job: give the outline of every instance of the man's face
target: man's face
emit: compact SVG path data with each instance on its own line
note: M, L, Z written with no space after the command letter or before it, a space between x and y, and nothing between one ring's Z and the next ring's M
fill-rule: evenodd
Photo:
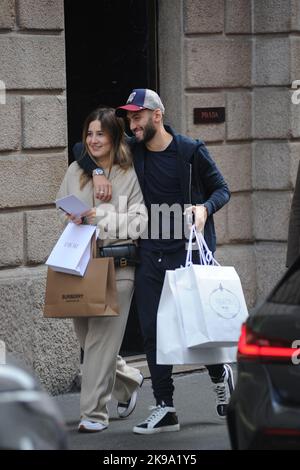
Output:
M140 111L129 111L127 114L127 118L129 122L130 128L132 132L135 136L138 141L146 143L150 141L154 137L156 133L156 129L153 123L152 117L153 111L145 109Z

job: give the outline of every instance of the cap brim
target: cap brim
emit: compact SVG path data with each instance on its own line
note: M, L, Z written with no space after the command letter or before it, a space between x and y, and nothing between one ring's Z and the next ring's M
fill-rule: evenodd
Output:
M147 108L131 104L129 104L117 108L115 112L115 114L119 117L124 117L128 111L139 111Z

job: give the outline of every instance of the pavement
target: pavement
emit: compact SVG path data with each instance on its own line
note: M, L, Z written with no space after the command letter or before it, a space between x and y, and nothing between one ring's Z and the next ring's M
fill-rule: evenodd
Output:
M83 434L76 432L79 420L79 393L71 393L57 396L53 398L63 414L68 432L69 448L75 450L113 450L117 451L142 450L230 450L230 444L226 421L219 418L215 411L215 399L210 380L205 368L187 370L173 374L175 389L174 402L181 427L180 432L169 432L150 435L137 435L132 432L132 428L138 423L144 420L151 412L148 407L154 404L150 379L146 378L142 387L139 391L137 403L135 411L127 419L120 419L117 414L117 403L113 398L109 404L110 423L108 429L99 433Z

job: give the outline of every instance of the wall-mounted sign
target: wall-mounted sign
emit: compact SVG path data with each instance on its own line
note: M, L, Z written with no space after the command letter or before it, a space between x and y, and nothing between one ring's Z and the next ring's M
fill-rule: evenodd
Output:
M220 123L225 122L225 107L209 107L207 108L194 108L194 124L199 124Z

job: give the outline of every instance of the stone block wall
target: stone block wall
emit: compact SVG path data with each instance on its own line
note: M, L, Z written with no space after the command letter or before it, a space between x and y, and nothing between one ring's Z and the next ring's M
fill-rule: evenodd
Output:
M253 73L252 77L253 92L253 151L252 155L253 169L253 227L254 231L257 285L257 298L259 299L267 294L285 270L286 246L291 201L300 154L298 141L300 126L300 107L291 103L291 87L292 81L300 78L299 56L299 39L298 35L300 30L299 1L253 0L252 4L253 24Z
M42 313L45 288L46 270L44 263L62 230L53 204L59 186L67 167L67 149L66 84L64 22L63 0L0 0L0 52L1 60L0 79L5 85L5 104L0 103L0 158L1 162L0 183L0 339L5 341L8 352L12 352L33 368L40 380L51 393L59 393L70 389L78 371L79 351L72 324L69 320L45 320Z
M167 108L167 118L178 130L195 138L203 139L229 184L232 193L231 202L215 215L218 243L217 256L225 263L236 262L250 308L272 288L285 269L286 241L291 200L299 159L300 105L293 105L291 101L291 85L293 80L300 79L299 31L300 27L300 2L295 0L165 0L160 5L160 27L165 38L170 30L176 38L172 44L160 43L160 48L163 59L160 63L160 89ZM199 107L226 107L226 123L202 125L193 123L193 109ZM183 58L172 63L172 55L168 56L168 47ZM177 94L171 92L173 86Z

